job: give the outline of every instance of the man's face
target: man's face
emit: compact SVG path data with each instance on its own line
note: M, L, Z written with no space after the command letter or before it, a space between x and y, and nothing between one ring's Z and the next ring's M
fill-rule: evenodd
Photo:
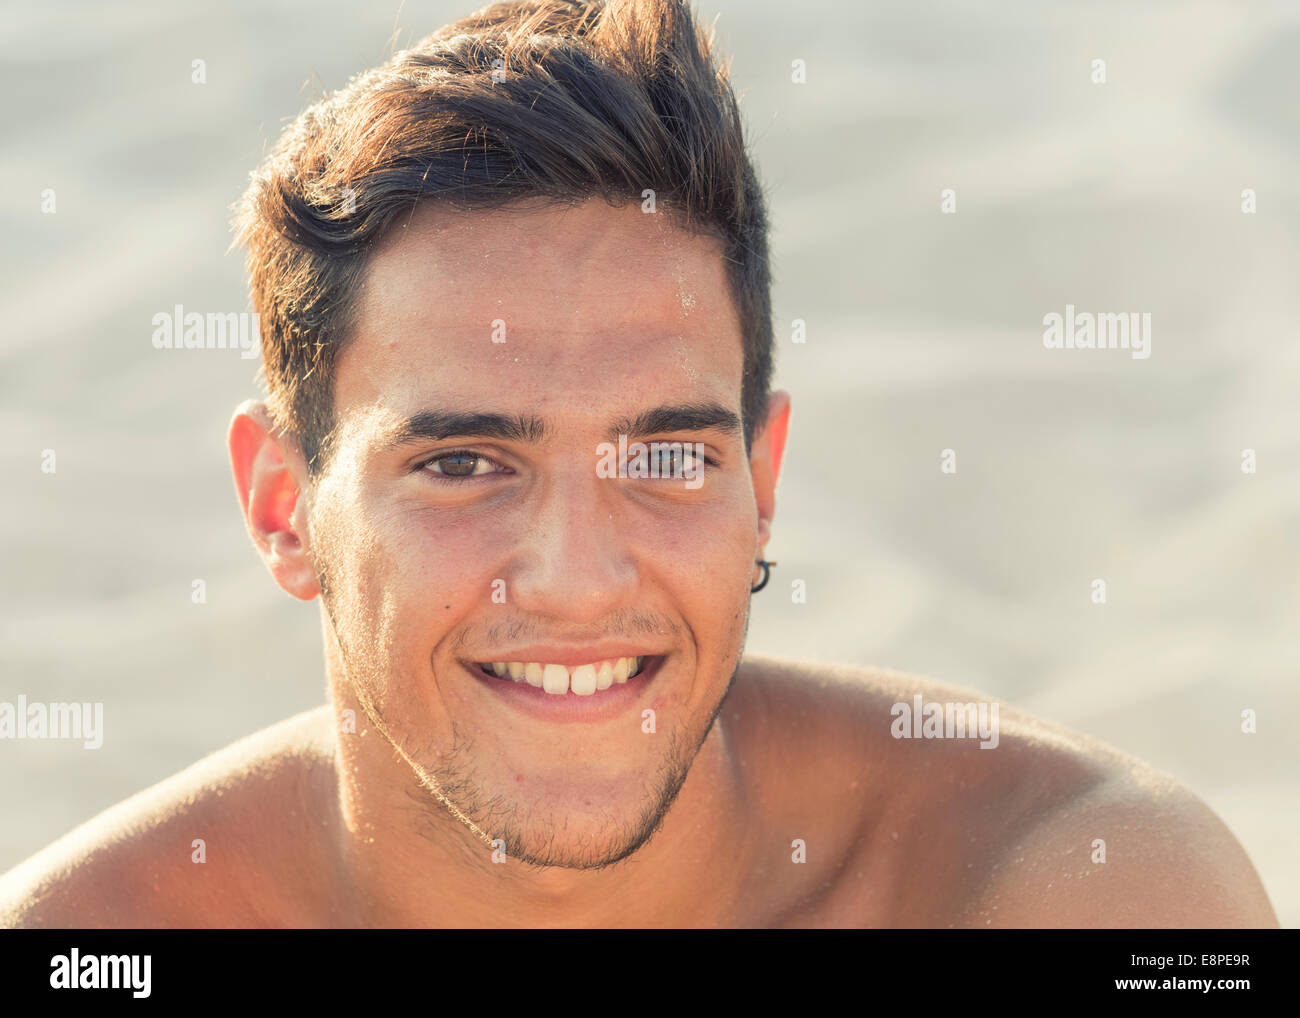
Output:
M619 859L641 845L671 802L726 693L743 648L753 564L760 547L755 495L739 422L743 353L719 243L689 235L633 204L618 211L597 200L571 210L454 213L426 206L397 223L369 261L352 340L338 358L335 382L337 450L311 496L310 547L351 687L375 723L429 788L436 788L515 858L557 866L596 866ZM621 436L628 442L692 442L660 465L694 471L693 442L704 445L703 484L670 477L606 476L600 446ZM620 683L618 659L644 657L643 672ZM515 682L508 664L541 665L542 687L535 666ZM550 692L564 675L570 691ZM446 812L430 793L429 809Z

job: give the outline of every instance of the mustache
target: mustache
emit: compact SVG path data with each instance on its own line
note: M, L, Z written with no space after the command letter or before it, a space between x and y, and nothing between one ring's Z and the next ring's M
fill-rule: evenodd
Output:
M554 642L593 642L603 639L623 639L648 635L676 635L681 627L670 618L637 609L624 609L611 614L602 626L581 630L555 631L539 620L522 618L494 622L485 629L478 641L479 645L494 646ZM463 647L477 631L467 627L458 634L454 646Z

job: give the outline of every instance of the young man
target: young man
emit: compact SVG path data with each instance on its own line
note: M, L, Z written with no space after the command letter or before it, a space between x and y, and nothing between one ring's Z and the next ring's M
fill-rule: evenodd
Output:
M730 87L686 8L669 0L605 3L531 2L495 6L447 27L302 115L255 176L238 219L261 321L269 400L239 407L228 440L239 502L255 545L283 590L320 603L331 703L245 740L107 812L14 870L0 882L0 913L11 926L1272 926L1277 922L1250 862L1217 817L1175 782L1106 747L1008 710L976 738L934 738L932 705L976 725L971 694L907 676L743 657L751 591L762 584L791 402L769 388L772 358L766 216Z

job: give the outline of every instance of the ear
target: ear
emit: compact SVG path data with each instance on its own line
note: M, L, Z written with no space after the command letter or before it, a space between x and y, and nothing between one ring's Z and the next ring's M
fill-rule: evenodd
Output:
M250 536L277 583L294 597L309 601L321 591L308 551L307 504L300 494L306 486L306 466L298 447L276 428L265 404L247 400L237 408L229 427L228 446L237 494Z
M770 537L771 524L775 509L775 492L785 448L790 410L790 397L788 391L778 390L773 392L769 400L767 416L762 430L755 436L750 455L750 465L758 511L758 557L762 557L763 551Z

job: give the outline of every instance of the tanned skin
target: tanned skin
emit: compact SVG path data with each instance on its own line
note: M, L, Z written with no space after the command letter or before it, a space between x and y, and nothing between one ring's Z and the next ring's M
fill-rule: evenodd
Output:
M239 503L255 545L278 585L298 599L320 599L331 702L245 739L102 814L0 878L0 924L24 927L1276 927L1277 920L1250 861L1219 818L1179 784L1127 755L1002 706L998 748L984 751L976 740L893 739L890 708L895 702L989 699L909 675L744 656L751 578L768 545L791 405L776 391L749 451L740 430L721 423L629 434L631 439L705 443L709 461L697 490L678 480L598 477L597 445L654 408L713 407L739 418L743 345L718 242L679 231L660 216L592 201L573 208L457 213L422 205L371 254L350 342L339 357L333 392L339 439L323 473L310 477L300 449L255 401L236 410L228 440ZM617 645L640 648L661 662L632 707L600 720L543 720L519 711L474 663L508 660L525 645L583 652ZM532 416L538 425L506 433L403 436L405 422L425 411ZM1095 838L1106 840L1107 862L1090 861ZM505 342L492 342L494 320L506 323ZM201 837L207 861L191 861Z

